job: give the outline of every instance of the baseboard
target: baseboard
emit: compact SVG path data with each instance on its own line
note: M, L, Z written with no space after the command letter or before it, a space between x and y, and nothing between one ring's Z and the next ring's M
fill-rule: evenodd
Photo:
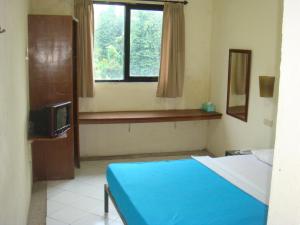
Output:
M205 149L201 150L185 151L168 152L152 153L146 153L117 155L97 156L89 156L81 157L80 160L83 161L92 161L111 160L130 159L140 158L155 157L159 157L178 156L189 156L193 155L202 156L206 156L208 155L213 157L213 155Z
M28 225L46 225L47 207L47 183L45 182L34 182L32 188L32 193L30 207L28 217Z

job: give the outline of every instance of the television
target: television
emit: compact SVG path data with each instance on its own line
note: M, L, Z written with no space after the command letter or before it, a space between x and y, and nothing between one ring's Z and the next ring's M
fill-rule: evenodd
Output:
M68 130L71 126L70 122L71 102L71 101L54 104L48 105L40 109L36 110L30 110L30 136L52 137L56 137L62 134Z

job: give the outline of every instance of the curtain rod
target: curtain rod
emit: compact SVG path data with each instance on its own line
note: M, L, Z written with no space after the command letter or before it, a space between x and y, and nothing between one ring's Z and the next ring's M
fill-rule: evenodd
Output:
M164 0L141 0L141 2L145 1L146 2L160 2L165 3L163 2L172 3L181 3L185 5L188 4L188 1L178 1Z
M137 0L132 2L128 1L128 2L123 1L125 2L118 1L120 2L116 1L102 0L94 0L95 3L99 2L99 3L103 2L104 3L114 3L119 4L117 3L124 4L124 3L131 4L135 4L135 2L153 2L166 3L164 2L171 3L180 3L186 5L188 4L188 1L184 0L186 1L179 1L163 0Z

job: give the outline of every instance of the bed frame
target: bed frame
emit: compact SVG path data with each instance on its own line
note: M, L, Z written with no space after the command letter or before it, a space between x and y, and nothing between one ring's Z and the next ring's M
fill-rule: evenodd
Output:
M128 224L125 219L123 215L121 213L118 207L112 194L109 189L108 185L106 184L104 184L104 208L105 214L109 213L109 198L110 198L114 205L121 219L124 224L124 225L128 225Z

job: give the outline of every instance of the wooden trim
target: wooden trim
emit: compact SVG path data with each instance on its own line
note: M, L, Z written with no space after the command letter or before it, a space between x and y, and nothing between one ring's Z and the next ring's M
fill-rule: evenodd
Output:
M80 157L81 161L91 161L110 160L130 159L146 158L149 157L160 157L179 156L189 156L193 155L202 156L209 156L214 157L214 155L205 149L202 150L187 151L169 152L149 153L132 154L122 155L99 156L94 156Z
M106 124L127 123L142 123L165 122L187 121L204 120L208 120L221 119L222 114L217 112L205 112L201 110L197 109L193 109L189 110L168 110L146 111L132 111L110 112L83 112L79 113L79 124Z
M73 59L72 57L73 65L73 93L73 113L74 133L74 163L77 168L80 168L80 154L79 133L79 124L78 122L79 110L78 97L79 99L78 92L78 81L77 79L79 63L78 62L78 48L77 50L78 42L77 38L78 32L78 22L76 22L73 18L73 38L72 42L73 46Z
M251 66L252 56L252 52L251 50L235 49L229 49L229 53L228 72L228 77L227 90L227 94L226 113L229 115L245 122L249 121L248 120L248 112L249 104L250 86ZM242 117L229 112L229 107L230 95L231 75L231 69L232 53L241 53L248 54L249 58L248 64L247 67L246 89L246 94L245 113L245 117Z
M55 141L61 139L67 138L68 136L67 137L67 132L70 128L67 130L62 134L56 137L51 137L35 136L30 136L28 139L29 142L32 143L35 141Z

